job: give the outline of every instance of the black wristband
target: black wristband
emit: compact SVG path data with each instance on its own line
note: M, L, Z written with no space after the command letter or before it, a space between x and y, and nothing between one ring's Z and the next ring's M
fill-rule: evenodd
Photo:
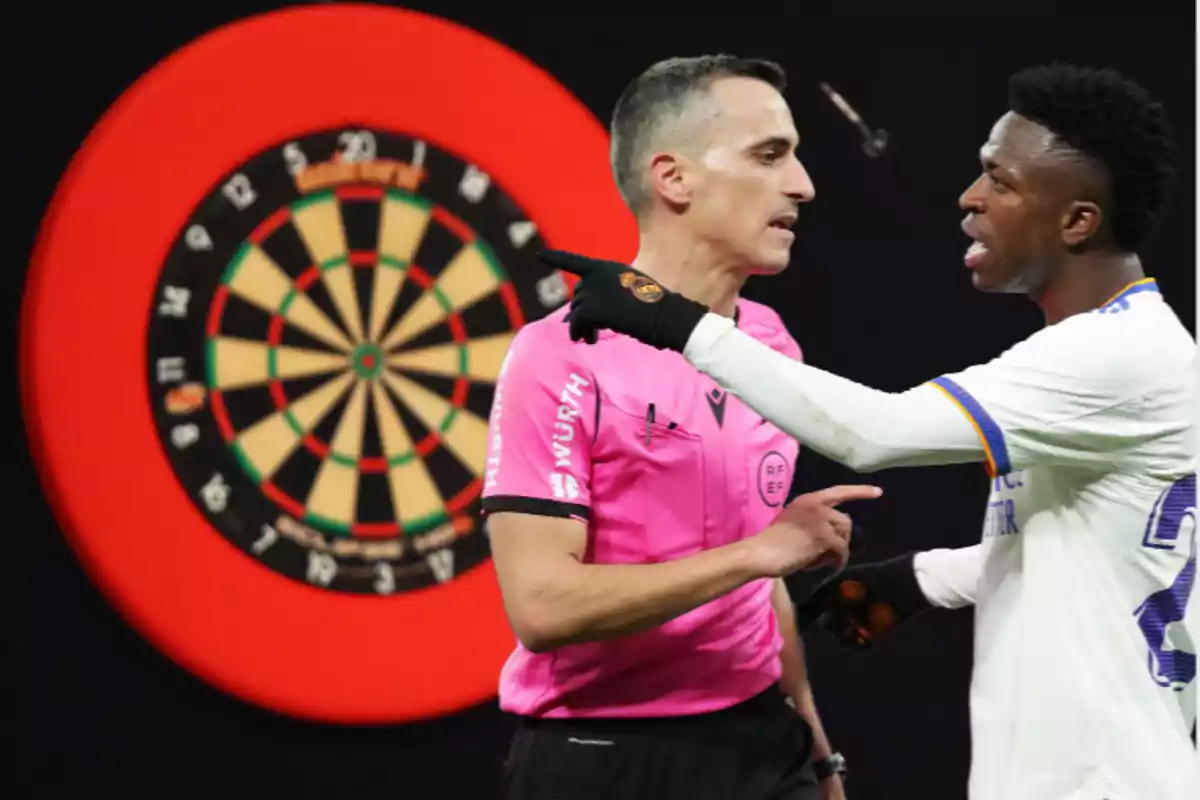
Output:
M669 349L682 353L694 329L709 310L707 306L676 293L669 293L661 302L655 321L652 344L662 349Z
M831 776L835 774L844 775L847 771L844 757L839 753L833 753L823 758L813 760L812 764L815 775L819 781L823 781Z

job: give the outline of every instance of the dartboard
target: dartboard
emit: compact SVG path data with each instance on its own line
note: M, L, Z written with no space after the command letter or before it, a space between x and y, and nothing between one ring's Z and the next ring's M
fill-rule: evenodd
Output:
M493 387L512 336L524 323L561 304L568 294L561 274L548 271L534 255L542 245L535 225L485 171L420 139L359 126L300 135L261 152L224 177L184 226L161 274L150 320L148 376L159 433L176 474L215 529L240 549L275 571L329 590L388 594L444 581L478 563L489 552L477 521Z
M443 715L491 699L515 640L504 611L479 504L488 450L487 423L500 364L516 332L566 301L564 281L535 257L543 246L620 259L631 256L637 233L611 179L607 133L590 111L543 70L486 36L434 17L381 6L320 4L273 12L218 29L183 48L145 74L105 113L65 171L39 235L22 306L20 363L23 407L36 464L60 530L94 583L131 626L182 668L234 696L277 712L326 722L381 723Z

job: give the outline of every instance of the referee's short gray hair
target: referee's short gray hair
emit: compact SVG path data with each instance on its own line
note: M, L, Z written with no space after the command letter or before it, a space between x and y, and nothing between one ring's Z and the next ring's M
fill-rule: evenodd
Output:
M662 144L663 139L673 135L686 136L691 126L684 124L695 99L717 79L727 77L747 77L762 80L782 92L786 86L786 74L779 65L771 61L721 54L668 59L652 65L627 86L616 103L610 123L611 149L610 159L615 181L624 200L634 213L640 215L648 206L649 192L643 173L649 150Z

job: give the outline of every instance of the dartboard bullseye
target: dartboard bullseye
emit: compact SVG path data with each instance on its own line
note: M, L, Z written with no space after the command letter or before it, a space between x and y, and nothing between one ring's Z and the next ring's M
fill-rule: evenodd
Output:
M515 330L565 300L566 284L533 257L541 243L535 226L485 172L427 143L392 132L355 127L300 136L262 152L224 178L183 229L161 273L149 329L149 380L159 435L180 482L217 531L249 556L291 578L337 591L389 594L443 582L479 563L489 552L477 521L490 405L499 368Z

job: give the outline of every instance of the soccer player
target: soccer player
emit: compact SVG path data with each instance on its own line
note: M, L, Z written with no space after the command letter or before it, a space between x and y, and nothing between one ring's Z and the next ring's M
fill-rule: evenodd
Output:
M626 336L603 333L592 347L570 341L563 310L518 331L501 370L492 407L483 503L499 585L518 644L501 673L500 706L522 718L510 755L509 796L513 798L841 798L841 764L823 733L806 672L784 576L800 569L841 567L851 526L839 502L878 496L876 487L835 487L787 501L799 444L673 353L656 350ZM801 352L775 312L738 296L750 274L779 272L787 265L797 205L813 197L812 182L794 153L798 135L783 95L784 75L775 64L723 56L675 59L655 65L634 81L619 99L612 120L612 162L617 185L639 221L639 264L706 303L752 340L790 360Z
M608 328L685 356L688 361L807 446L856 470L982 461L993 480L980 544L960 550L937 550L851 574L826 601L850 640L864 641L928 602L975 606L975 659L971 690L972 760L970 798L1195 800L1200 794L1196 746L1196 602L1190 603L1196 568L1197 345L1144 273L1138 254L1166 209L1173 178L1171 133L1163 108L1139 86L1111 70L1055 65L1020 71L1009 80L1010 110L997 121L981 151L982 173L962 196L963 229L973 241L964 257L975 285L983 291L1025 293L1043 309L1046 326L993 360L897 394L876 391L772 351L683 294L644 288L635 296L625 284L658 284L622 265L547 253L550 262L582 276L569 317L574 338ZM887 599L901 613L888 620Z

